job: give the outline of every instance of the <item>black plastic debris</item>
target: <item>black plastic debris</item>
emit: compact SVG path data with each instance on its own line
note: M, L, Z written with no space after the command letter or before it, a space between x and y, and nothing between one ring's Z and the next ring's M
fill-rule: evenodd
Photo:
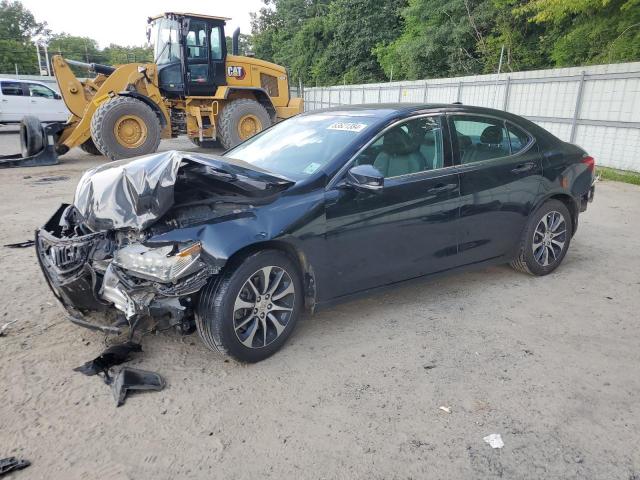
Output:
M127 367L123 367L117 374L112 384L112 391L118 407L124 404L127 395L129 391L161 391L166 385L164 380L158 373Z
M0 459L0 476L17 470L23 469L27 467L31 464L28 460L17 459L16 457L10 457L6 458Z
M140 344L132 341L127 341L125 343L111 346L101 353L101 355L90 361L73 369L88 376L93 376L103 372L105 383L110 384L111 380L109 373L109 369L114 366L121 364L129 360L132 353L141 352L142 348Z
M26 241L9 244L5 244L4 247L11 248L27 248L32 247L36 244L34 240L28 240Z

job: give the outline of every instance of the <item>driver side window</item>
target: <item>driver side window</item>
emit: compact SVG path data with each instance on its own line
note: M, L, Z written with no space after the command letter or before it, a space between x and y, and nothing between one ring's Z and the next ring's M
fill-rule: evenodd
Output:
M377 168L385 178L392 178L442 168L444 163L441 121L439 117L424 117L404 122L387 131L356 158L355 165L370 164Z

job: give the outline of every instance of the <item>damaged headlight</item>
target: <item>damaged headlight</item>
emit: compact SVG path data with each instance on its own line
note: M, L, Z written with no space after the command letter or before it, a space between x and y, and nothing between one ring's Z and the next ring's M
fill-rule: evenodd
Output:
M113 264L137 276L167 283L172 282L182 277L198 270L205 265L199 261L201 249L200 243L196 243L179 248L175 246L166 246L155 248L148 248L141 244L133 244L116 251L114 255Z

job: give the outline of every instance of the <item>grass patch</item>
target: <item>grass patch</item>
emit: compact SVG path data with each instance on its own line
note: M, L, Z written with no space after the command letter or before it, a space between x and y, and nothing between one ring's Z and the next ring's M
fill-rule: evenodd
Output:
M596 172L596 176L600 175L601 179L623 182L636 185L640 185L640 173L615 169L607 167L597 167Z

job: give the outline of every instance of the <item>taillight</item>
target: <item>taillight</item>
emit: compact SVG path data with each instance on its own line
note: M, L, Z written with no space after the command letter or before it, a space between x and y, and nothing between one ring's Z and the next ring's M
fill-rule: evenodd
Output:
M595 159L590 156L586 156L582 158L581 162L586 165L588 170L592 172L594 171L595 167Z

